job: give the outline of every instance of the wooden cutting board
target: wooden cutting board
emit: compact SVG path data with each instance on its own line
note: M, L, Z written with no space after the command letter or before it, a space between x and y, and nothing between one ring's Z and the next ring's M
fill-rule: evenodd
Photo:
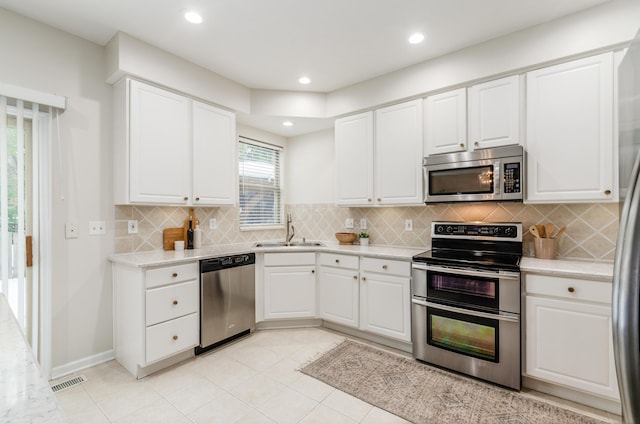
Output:
M167 228L163 230L163 246L164 250L174 250L174 242L176 241L185 240L184 231L184 227L178 227L176 228Z

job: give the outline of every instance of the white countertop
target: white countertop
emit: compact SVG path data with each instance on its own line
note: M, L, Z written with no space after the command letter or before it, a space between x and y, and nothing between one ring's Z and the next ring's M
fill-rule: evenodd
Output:
M4 424L43 423L66 423L67 421L57 400L47 381L40 375L40 371L31 351L21 332L4 295L0 292L0 340L2 340L0 352L0 422Z
M232 244L215 246L207 246L201 249L178 251L157 251L111 255L109 258L112 262L125 265L139 267L148 267L181 263L219 256L252 252L259 253L308 251L341 253L410 261L412 257L427 250L426 248L415 248L369 245L370 246L350 245L340 245L336 242L322 242L324 246L305 246L267 247L255 248L253 243Z
M532 272L560 276L582 278L612 281L613 275L613 261L598 261L578 260L556 259L551 260L545 259L539 259L531 257L523 257L521 261L520 268L521 272Z

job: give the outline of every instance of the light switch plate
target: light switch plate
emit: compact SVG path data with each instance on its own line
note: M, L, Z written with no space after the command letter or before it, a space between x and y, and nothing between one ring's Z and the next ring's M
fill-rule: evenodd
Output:
M413 231L413 220L409 219L405 220L405 231Z
M128 220L128 224L127 226L128 230L128 234L137 234L138 232L138 220Z
M345 228L348 229L353 229L354 227L354 219L352 218L349 218L345 219Z
M367 229L367 220L365 218L361 218L363 219L360 219L360 228L363 230Z
M216 229L217 227L217 220L214 218L213 218L209 220L209 229Z
M90 221L89 224L89 235L104 235L106 232L106 226L105 221Z
M75 222L65 223L65 237L68 239L74 239L78 238L79 234L78 233L78 224Z

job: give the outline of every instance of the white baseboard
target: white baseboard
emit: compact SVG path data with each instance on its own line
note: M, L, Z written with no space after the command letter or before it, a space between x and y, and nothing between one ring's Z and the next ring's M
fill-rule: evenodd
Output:
M51 380L59 378L73 373L111 360L115 358L113 349L87 357L59 366L53 367L51 371Z

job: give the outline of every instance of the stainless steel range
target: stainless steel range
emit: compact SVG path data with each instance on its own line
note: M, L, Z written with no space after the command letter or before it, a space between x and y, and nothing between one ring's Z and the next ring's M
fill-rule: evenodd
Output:
M413 257L411 290L412 300L412 324L413 356L417 359L501 385L519 390L521 386L520 339L520 312L521 290L519 265L522 254L522 223L482 223L432 222L432 250Z

